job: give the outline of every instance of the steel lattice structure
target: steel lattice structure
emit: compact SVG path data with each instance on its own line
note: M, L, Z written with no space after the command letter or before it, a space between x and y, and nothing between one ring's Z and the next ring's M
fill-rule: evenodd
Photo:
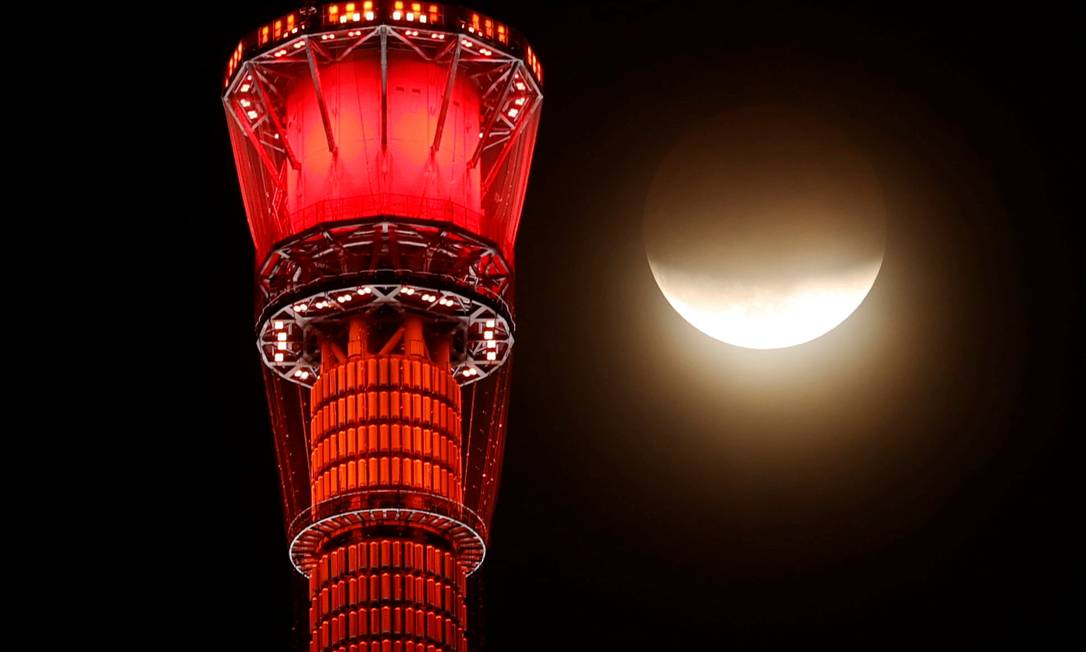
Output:
M239 43L226 67L223 100L248 220L257 252L257 333L278 457L292 563L309 578L310 650L354 652L467 651L466 577L483 562L501 469L514 332L513 251L542 102L542 66L527 42L507 25L470 10L438 3L366 2L311 5L268 23Z

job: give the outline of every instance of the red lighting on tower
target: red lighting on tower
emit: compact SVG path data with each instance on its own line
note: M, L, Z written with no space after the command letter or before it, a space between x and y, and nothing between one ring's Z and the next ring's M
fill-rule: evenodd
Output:
M292 562L309 580L311 650L354 652L466 651L466 577L482 563L501 469L514 329L512 306L513 252L542 102L542 67L529 45L510 27L468 9L427 2L365 1L311 6L271 21L239 43L228 62L223 99L249 225L257 252L257 334L278 456Z

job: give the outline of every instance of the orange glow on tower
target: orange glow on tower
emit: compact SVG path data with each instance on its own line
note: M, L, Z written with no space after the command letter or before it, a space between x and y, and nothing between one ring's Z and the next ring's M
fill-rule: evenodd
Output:
M513 251L542 102L540 63L523 38L500 22L452 5L411 2L355 2L305 8L266 23L239 44L228 61L223 97L242 193L258 260L257 330L279 463L292 562L308 578L310 651L435 652L468 650L467 578L483 561L500 473L514 332L512 303Z

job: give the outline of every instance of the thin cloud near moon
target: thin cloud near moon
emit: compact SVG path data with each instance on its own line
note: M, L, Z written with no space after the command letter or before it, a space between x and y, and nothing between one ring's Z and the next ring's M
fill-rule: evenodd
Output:
M859 307L872 288L882 266L885 238L885 209L877 176L864 158L840 131L810 116L787 108L757 107L723 114L690 129L664 159L649 192L644 227L646 255L656 282L672 307L695 328L720 341L745 348L772 349L794 346L818 338L842 323Z

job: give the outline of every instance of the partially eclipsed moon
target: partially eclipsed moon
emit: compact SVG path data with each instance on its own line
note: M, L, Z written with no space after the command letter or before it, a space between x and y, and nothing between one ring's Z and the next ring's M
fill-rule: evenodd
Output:
M645 219L645 244L650 267L663 294L676 311L695 328L720 341L745 348L772 349L798 345L824 335L850 316L870 292L883 262L885 214L877 177L864 160L840 132L807 116L782 109L750 109L724 115L689 132L666 157L650 190Z
M650 258L650 266L657 282L667 300L684 319L700 331L718 340L740 347L756 349L771 349L789 347L813 340L830 331L850 316L862 302L872 287L881 265L881 260L857 266L850 270L810 277L785 286L751 282L724 283L693 276L681 270L669 269L665 265L653 264Z

